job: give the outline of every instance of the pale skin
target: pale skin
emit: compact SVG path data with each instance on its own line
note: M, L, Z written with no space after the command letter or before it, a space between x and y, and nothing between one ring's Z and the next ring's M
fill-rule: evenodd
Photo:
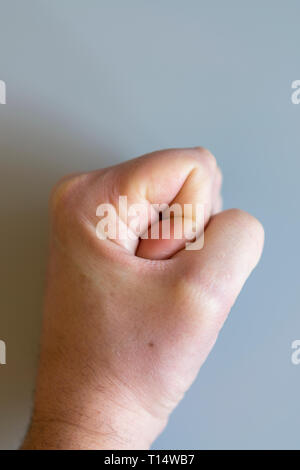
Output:
M40 359L32 421L22 449L148 449L167 424L170 415L192 383L215 342L227 316L246 280L258 262L263 248L264 231L257 219L245 212L235 209L221 212L221 173L213 156L203 148L162 150L100 171L67 176L58 183L52 193L50 208L51 225L49 258ZM97 205L106 202L116 204L119 194L127 195L129 202L148 205L155 203L204 204L206 221L204 246L200 251L184 250L184 240L99 240L95 234Z

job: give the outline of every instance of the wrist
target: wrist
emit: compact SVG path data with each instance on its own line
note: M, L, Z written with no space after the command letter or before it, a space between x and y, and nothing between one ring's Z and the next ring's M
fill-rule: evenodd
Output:
M133 413L127 413L126 417L120 415L116 418L113 411L109 418L101 416L101 424L95 423L96 419L88 420L78 419L78 416L59 417L41 416L37 414L32 419L31 424L21 449L24 450L102 450L109 449L113 450L138 449L149 449L152 443L165 426L160 423L153 424L153 418L147 420L144 416Z
M37 388L34 411L29 430L23 444L22 449L99 449L148 449L166 425L166 419L162 419L153 415L133 397L129 395L128 390L112 385L101 386L98 390L79 381L66 381L66 374L63 374L64 380L59 380L57 375L54 382L43 377L39 377ZM43 367L42 371L50 369Z

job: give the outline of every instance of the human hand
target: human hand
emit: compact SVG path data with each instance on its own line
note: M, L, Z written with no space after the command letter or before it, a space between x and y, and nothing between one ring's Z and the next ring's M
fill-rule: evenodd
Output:
M213 155L201 148L159 151L106 169L64 178L54 189L51 200L51 222L50 247L40 361L32 422L23 449L125 449L148 448L165 426L169 416L192 383L216 340L222 326L245 281L259 260L263 245L263 228L257 220L243 211L233 210L218 213L221 208L220 190L221 175ZM144 240L134 239L100 240L96 235L97 218L96 210L100 203L111 203L117 208L119 195L126 195L129 204L140 203L150 211L151 203L204 204L205 228L204 248L197 250L184 250L185 240ZM147 231L148 222L141 216L139 223L142 230ZM152 224L160 222L153 214Z

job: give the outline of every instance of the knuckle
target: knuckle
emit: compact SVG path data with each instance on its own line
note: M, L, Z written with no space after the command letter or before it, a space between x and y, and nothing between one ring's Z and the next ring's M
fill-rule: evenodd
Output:
M192 325L192 329L195 335L199 334L199 330L209 330L210 328L218 330L221 328L232 306L232 299L218 288L214 283L212 277L204 275L202 279L196 282L193 278L186 278L178 279L172 291L172 298L181 318L183 317L187 328L188 324ZM173 319L176 321L173 311Z
M221 170L219 166L217 166L216 173L215 181L218 188L221 188L223 181L223 175Z
M211 312L218 312L226 299L222 299L222 296L215 285L211 276L204 273L201 278L196 280L193 273L187 274L184 276L179 276L174 285L173 290L173 295L176 300L177 304L192 305L194 310L208 310Z
M252 260L255 265L254 260L258 261L261 255L263 249L264 243L264 229L261 223L255 217L244 211L239 209L232 209L229 211L231 214L231 222L235 228L235 232L239 235L239 239L244 244L242 245L247 247L247 252L252 254Z
M242 229L244 233L245 233L251 238L261 244L264 240L264 229L260 221L256 218L247 212L240 209L232 209L228 212L231 212L232 218L238 229Z
M214 273L209 273L204 273L199 283L199 288L202 308L205 315L210 319L223 318L224 314L226 315L231 308L233 299L231 294L224 288L225 282L217 282Z
M207 149L203 147L197 147L194 149L196 153L202 164L206 166L208 170L212 171L212 172L216 170L217 164L217 162L215 156Z
M68 210L73 203L75 198L78 194L78 188L84 177L84 174L70 174L61 178L54 186L51 191L49 205L51 214L55 216Z

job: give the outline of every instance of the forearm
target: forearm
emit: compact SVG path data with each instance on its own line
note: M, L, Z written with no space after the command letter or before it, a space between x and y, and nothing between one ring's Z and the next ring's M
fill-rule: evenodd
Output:
M96 411L94 417L86 416L80 414L57 417L48 417L35 415L33 419L23 444L20 450L64 450L68 449L73 450L134 449L148 449L151 445L156 436L162 429L154 430L153 421L152 417L129 412L118 413L118 407L113 410L107 407L105 415ZM106 413L110 413L109 417Z
M163 429L166 422L154 416L149 412L126 390L116 383L108 384L106 379L101 385L101 377L107 377L107 372L98 370L99 383L97 387L85 381L84 376L71 380L70 371L66 371L63 366L42 359L37 386L34 411L30 426L21 450L49 449L147 449Z

